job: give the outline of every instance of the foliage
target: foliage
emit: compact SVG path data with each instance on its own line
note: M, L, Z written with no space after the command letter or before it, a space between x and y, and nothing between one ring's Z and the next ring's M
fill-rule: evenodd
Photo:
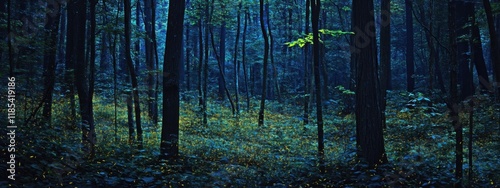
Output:
M311 33L309 33L302 38L298 38L297 40L285 43L288 47L292 47L297 45L302 48L303 47L307 44L313 44L313 34ZM351 35L355 33L353 32L348 32L340 30L333 30L325 29L321 29L320 28L319 33L323 35L327 35L335 37L339 37L343 35ZM319 40L322 44L323 42L321 39L321 35Z

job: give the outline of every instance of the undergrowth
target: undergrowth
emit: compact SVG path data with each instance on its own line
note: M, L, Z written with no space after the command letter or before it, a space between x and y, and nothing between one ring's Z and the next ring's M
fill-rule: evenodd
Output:
M52 127L36 124L20 129L20 138L18 178L15 182L1 182L0 186L87 187L103 186L112 187L224 187L228 186L241 187L314 187L318 186L329 187L365 186L380 187L424 187L453 185L457 181L454 177L455 135L448 116L446 106L419 94L411 94L404 92L389 92L385 144L389 163L370 169L367 164L357 159L355 145L355 116L350 114L342 115L342 106L331 105L327 107L324 118L326 173L319 173L317 157L317 131L313 117L310 124L304 126L300 116L302 107L298 105L268 101L264 127L257 127L257 113L258 101L253 99L249 111L243 106L238 116L234 117L225 101L209 100L208 105L208 125L202 126L200 109L194 100L181 102L180 132L179 143L181 158L170 161L159 161L159 144L161 132L161 123L157 126L152 125L145 112L141 113L144 127L144 148L138 151L136 143L128 143L127 113L125 103L118 103L116 120L113 103L98 97L94 98L94 111L97 137L96 158L84 160L80 147L81 131L76 125L68 125L67 101L60 99L54 102ZM499 130L495 127L498 111L487 97L478 96L476 108L473 153L473 173L472 185L494 187L499 185L499 162L496 158L500 152ZM459 114L464 127L464 153L467 154L468 113L464 112ZM464 184L470 183L467 179L468 159L464 154Z

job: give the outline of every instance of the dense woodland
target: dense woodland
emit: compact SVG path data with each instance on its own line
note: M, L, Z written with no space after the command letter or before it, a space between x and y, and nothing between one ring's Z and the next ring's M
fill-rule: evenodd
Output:
M500 1L495 0L233 0L6 0L0 4L0 82L2 90L1 129L2 155L0 187L449 187L500 187L500 177L500 75Z

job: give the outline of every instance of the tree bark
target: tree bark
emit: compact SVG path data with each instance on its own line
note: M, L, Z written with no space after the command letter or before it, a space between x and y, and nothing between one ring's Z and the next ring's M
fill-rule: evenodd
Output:
M156 92L157 92L154 88L155 82L156 84L155 75L158 74L153 72L158 68L155 65L155 56L154 51L155 53L154 45L155 37L153 27L154 24L153 11L155 11L154 7L155 3L154 0L145 0L145 7L144 11L145 17L145 27L147 38L145 42L146 54L146 65L148 72L147 76L148 98L147 102L148 106L148 113L154 125L157 125L158 121L158 110L156 98Z
M483 0L483 6L484 6L488 24L488 29L490 36L490 49L491 59L493 67L493 72L496 83L496 88L492 88L492 91L494 91L499 94L500 94L500 86L499 88L500 82L500 53L498 53L500 49L499 48L499 42L497 34L495 30L494 20L492 10L491 4L490 4L489 0ZM497 96L497 100L500 100L500 96Z
M321 100L322 100L321 94L320 65L320 55L319 50L320 52L319 31L319 19L321 3L321 0L311 0L312 19L313 45L314 76L315 88L316 97L317 125L318 133L317 131L318 141L318 153L320 172L323 173L325 172L324 155L324 143L323 136L324 138L323 121L322 104Z
M375 30L374 11L373 0L354 0L352 7L352 29L355 33L352 43L353 49L351 57L356 65L356 87L355 92L356 103L355 107L356 111L356 120L357 144L360 148L362 157L366 159L371 167L388 161L385 153L383 133L383 119L380 106L380 89L378 75Z
M259 127L264 125L264 120L265 102L266 98L267 82L267 76L268 72L267 68L268 66L269 46L269 41L265 25L264 18L264 0L260 0L260 23L263 39L264 37L264 50L263 69L262 92L260 104L259 116L258 123Z
M161 138L160 151L160 159L168 159L177 158L179 154L179 149L178 145L179 141L179 83L182 48L184 18L185 8L185 0L169 0L169 6L168 21L166 39L166 46L164 58L164 79L163 86L164 90L163 101L163 108L169 110L163 110L163 117Z
M456 148L455 152L456 156L455 167L455 177L458 181L456 186L460 187L461 185L463 170L463 156L463 138L462 127L459 121L458 110L458 93L457 80L458 72L457 49L457 37L455 29L456 27L456 1L449 1L448 4L448 27L449 31L450 57L450 98L448 107L450 108L450 116L452 121L452 125L456 133Z
M406 16L406 55L407 77L407 91L409 92L413 92L415 86L414 79L415 70L414 59L414 43L413 34L414 36L413 27L413 23L412 10L413 12L412 4L412 0L405 0Z
M56 52L58 29L59 23L61 10L60 9L61 5L57 1L47 2L46 15L46 20L44 28L45 30L44 36L45 38L44 59L44 75L44 93L43 100L44 98L42 117L43 115L43 120L50 128L51 124L52 96L55 84Z
M471 58L476 68L477 73L481 92L485 92L487 91L490 84L487 71L486 64L484 59L482 45L478 23L477 24L475 14L473 11L471 18L472 18L471 22L472 22L470 45L471 45L472 56ZM474 10L475 10L474 5L473 3L470 3L468 7L473 9Z
M137 132L137 140L138 148L142 150L143 139L142 135L141 116L140 103L138 87L137 78L131 56L131 4L130 0L124 0L124 7L125 25L124 23L125 29L125 48L126 62L130 75L132 87L132 91L134 102L135 120Z

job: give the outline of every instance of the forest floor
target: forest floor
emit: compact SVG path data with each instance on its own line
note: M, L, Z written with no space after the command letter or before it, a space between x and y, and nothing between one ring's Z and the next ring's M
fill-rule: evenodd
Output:
M271 100L267 102L264 127L257 127L258 100L251 100L251 107L248 111L243 104L238 118L234 117L226 101L208 101L208 126L202 126L199 108L194 99L181 102L180 133L180 158L172 161L158 161L161 126L152 126L147 117L143 112L144 138L144 149L138 150L136 144L128 144L128 134L126 106L121 102L117 109L117 127L114 126L114 106L112 102L98 97L94 100L97 135L97 151L94 160L82 159L80 145L81 133L77 127L68 124L66 101L58 100L54 105L53 117L54 127L35 126L19 129L17 136L20 143L16 155L19 162L16 171L16 181L0 181L0 187L204 187L437 187L450 186L457 182L455 178L455 132L451 124L445 104L419 93L412 94L404 92L394 91L388 94L387 126L384 133L386 152L390 163L371 168L356 157L354 115L342 113L343 100L331 100L325 103L325 155L326 173L319 173L317 157L317 131L314 112L309 125L303 125L302 106L289 98L283 105ZM467 104L459 105L460 119L464 132L464 173L463 184L481 187L500 187L500 161L497 157L500 153L500 110L487 96L476 96L475 100L471 182L469 178L468 152L469 114ZM336 98L346 98L341 93ZM4 147L1 154L7 154Z

